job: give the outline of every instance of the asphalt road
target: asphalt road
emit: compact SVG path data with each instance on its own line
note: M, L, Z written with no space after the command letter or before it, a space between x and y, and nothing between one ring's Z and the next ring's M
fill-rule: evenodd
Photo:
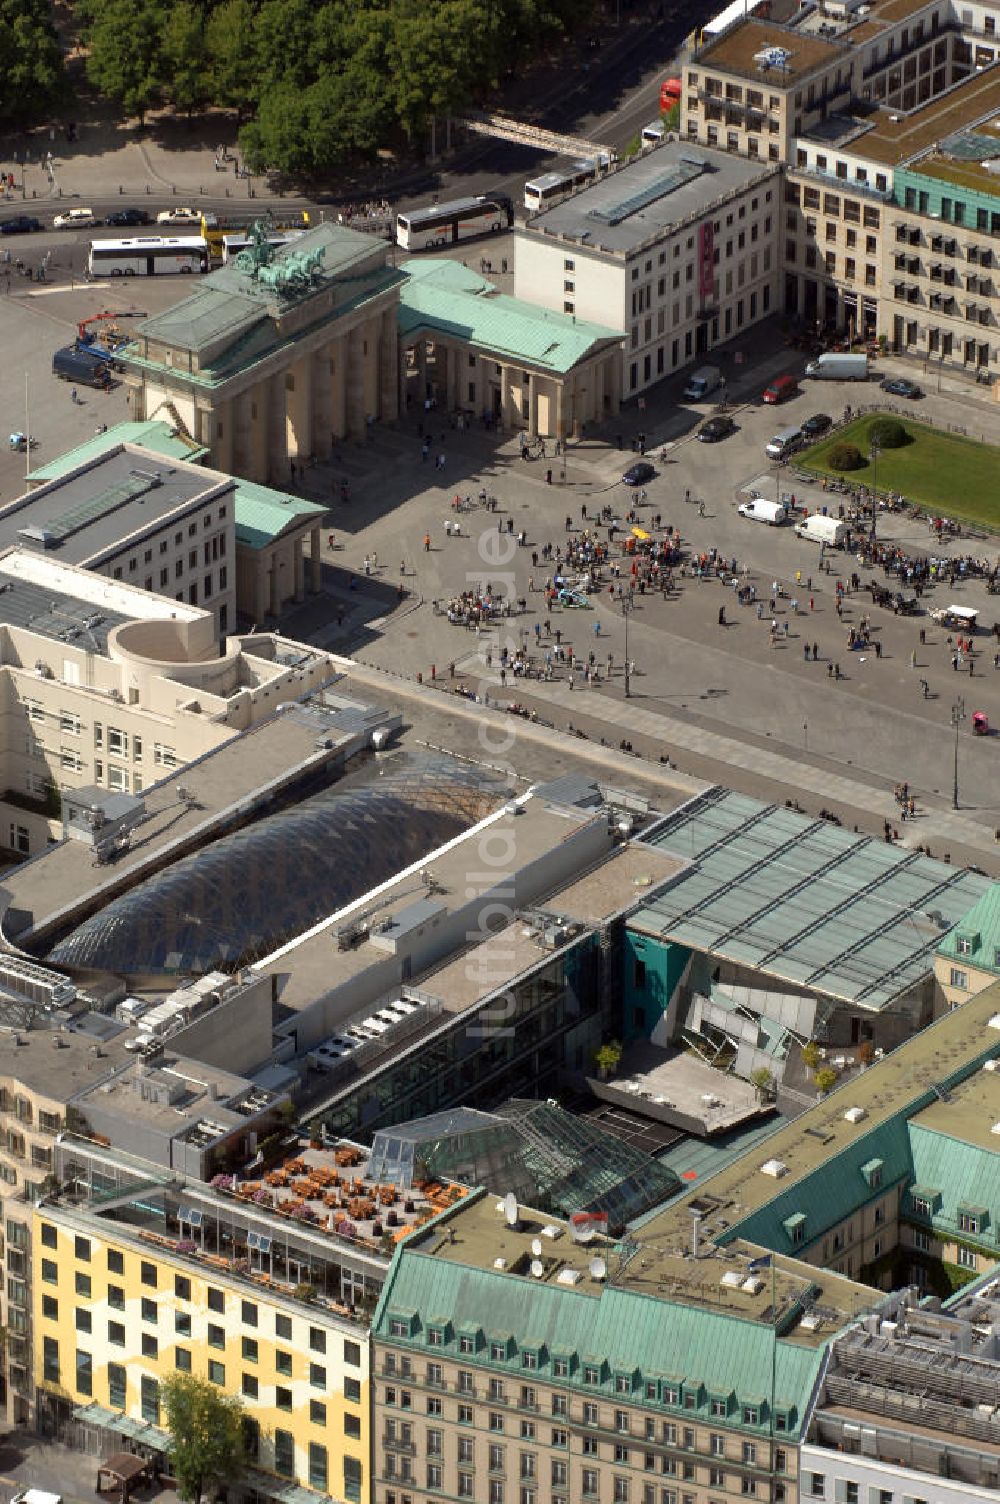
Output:
M696 12L665 12L663 19L642 26L633 21L624 55L618 55L614 33L600 52L582 54L577 65L576 81L569 91L556 87L551 100L533 111L533 124L620 149L657 115L660 84L678 66L678 54L699 13L709 14L713 7L701 5ZM78 231L54 230L54 216L75 205L91 207L99 220L124 207L142 207L154 221L158 211L192 199L181 191L172 197L165 188L140 198L116 195L108 189L67 199L16 199L0 204L0 219L24 213L37 217L45 227L41 232L0 238L0 254L7 250L35 268L48 253L50 271L55 275L82 275L91 239L139 233L158 233L156 225L136 230L97 226ZM496 191L508 194L519 209L523 203L523 184L529 177L558 165L561 159L507 142L471 139L446 168L430 168L412 191L392 200L398 209L427 203L434 194L440 199ZM290 195L277 199L262 194L258 179L253 200L242 184L235 188L236 197L225 195L232 182L226 177L206 183L209 192L194 197L196 207L243 220L268 207L288 213L307 208L315 222L337 211L335 202ZM183 228L172 227L163 233L185 233Z

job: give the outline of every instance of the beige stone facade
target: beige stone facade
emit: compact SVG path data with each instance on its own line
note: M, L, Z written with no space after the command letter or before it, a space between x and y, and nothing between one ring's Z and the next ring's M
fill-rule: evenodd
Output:
M62 830L58 817L47 809L55 792L94 784L114 792L139 794L175 769L212 750L272 714L276 706L322 684L330 673L329 657L269 635L229 637L221 651L212 614L104 580L17 549L0 556L0 578L15 599L20 584L42 588L56 600L62 597L67 622L82 610L115 612L105 648L81 635L68 643L0 619L0 788L0 844L21 855L34 854Z
M798 1497L795 1447L777 1436L748 1438L739 1428L739 1418L721 1414L713 1423L664 1418L661 1408L645 1407L628 1393L613 1401L582 1398L571 1390L525 1372L523 1381L497 1376L447 1357L427 1360L377 1339L372 1350L373 1418L372 1504L422 1504L443 1497L489 1504L714 1504L722 1495L794 1503Z
M383 242L337 226L323 224L284 248L277 262L299 267L301 257L318 257L311 271L266 280L229 266L205 279L195 293L171 311L144 322L126 359L132 419L171 415L195 441L208 447L212 467L259 482L286 483L292 464L328 456L338 439L363 437L369 423L394 420L398 413L397 305L400 276L387 263Z

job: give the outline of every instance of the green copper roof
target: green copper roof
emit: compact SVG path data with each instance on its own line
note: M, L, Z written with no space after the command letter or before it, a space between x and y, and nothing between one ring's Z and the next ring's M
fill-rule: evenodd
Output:
M320 519L328 512L325 506L242 479L236 478L235 510L236 534L237 543L260 549L273 541L293 522L308 517Z
M583 1385L581 1366L593 1358L604 1363L603 1383L586 1386L586 1392L609 1395L615 1391L614 1374L641 1374L643 1384L657 1379L702 1386L707 1395L736 1395L738 1401L762 1405L761 1424L766 1430L773 1375L776 1409L790 1411L787 1435L795 1435L823 1360L823 1349L775 1339L771 1326L609 1285L598 1295L533 1282L520 1276L472 1267L403 1247L394 1262L372 1328L377 1339L426 1348L426 1317L417 1315L410 1339L390 1334L393 1315L446 1311L456 1331L470 1325L484 1331L487 1343L475 1358L462 1357L462 1363L487 1362L499 1371L521 1372L520 1349L529 1348L539 1354L538 1378L549 1377L550 1355L575 1354L579 1361L565 1382ZM490 1362L488 1342L510 1339L506 1362Z
M565 374L602 345L620 345L624 335L610 328L590 323L497 292L492 283L451 259L410 259L401 265L408 278L402 285L399 312L399 334L406 336L421 332L450 336L488 353L557 374Z
M198 462L208 454L207 448L183 437L171 423L163 420L151 419L142 421L126 421L118 424L31 471L30 478L35 484L58 479L75 469L102 457L106 453L126 443L139 445L163 457Z
M943 939L936 950L940 957L963 962L970 967L1000 975L1000 883L994 883L980 899Z

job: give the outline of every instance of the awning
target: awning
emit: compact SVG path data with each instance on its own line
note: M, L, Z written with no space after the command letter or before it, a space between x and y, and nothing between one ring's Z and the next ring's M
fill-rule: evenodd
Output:
M336 1504L332 1498L270 1474L266 1474L253 1469L247 1469L243 1475L244 1481L257 1492L276 1501L280 1504Z
M165 1453L170 1447L170 1439L165 1432L147 1422L133 1420L122 1412L108 1410L95 1402L73 1410L73 1420L109 1430Z

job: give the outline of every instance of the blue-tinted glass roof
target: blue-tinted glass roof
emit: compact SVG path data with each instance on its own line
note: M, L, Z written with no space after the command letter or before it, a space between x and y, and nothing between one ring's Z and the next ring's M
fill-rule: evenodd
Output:
M502 787L470 766L448 759L399 754L373 763L332 789L229 835L158 873L82 923L49 953L54 964L124 973L202 973L215 968L232 969L264 954L424 856L489 813L505 795Z

